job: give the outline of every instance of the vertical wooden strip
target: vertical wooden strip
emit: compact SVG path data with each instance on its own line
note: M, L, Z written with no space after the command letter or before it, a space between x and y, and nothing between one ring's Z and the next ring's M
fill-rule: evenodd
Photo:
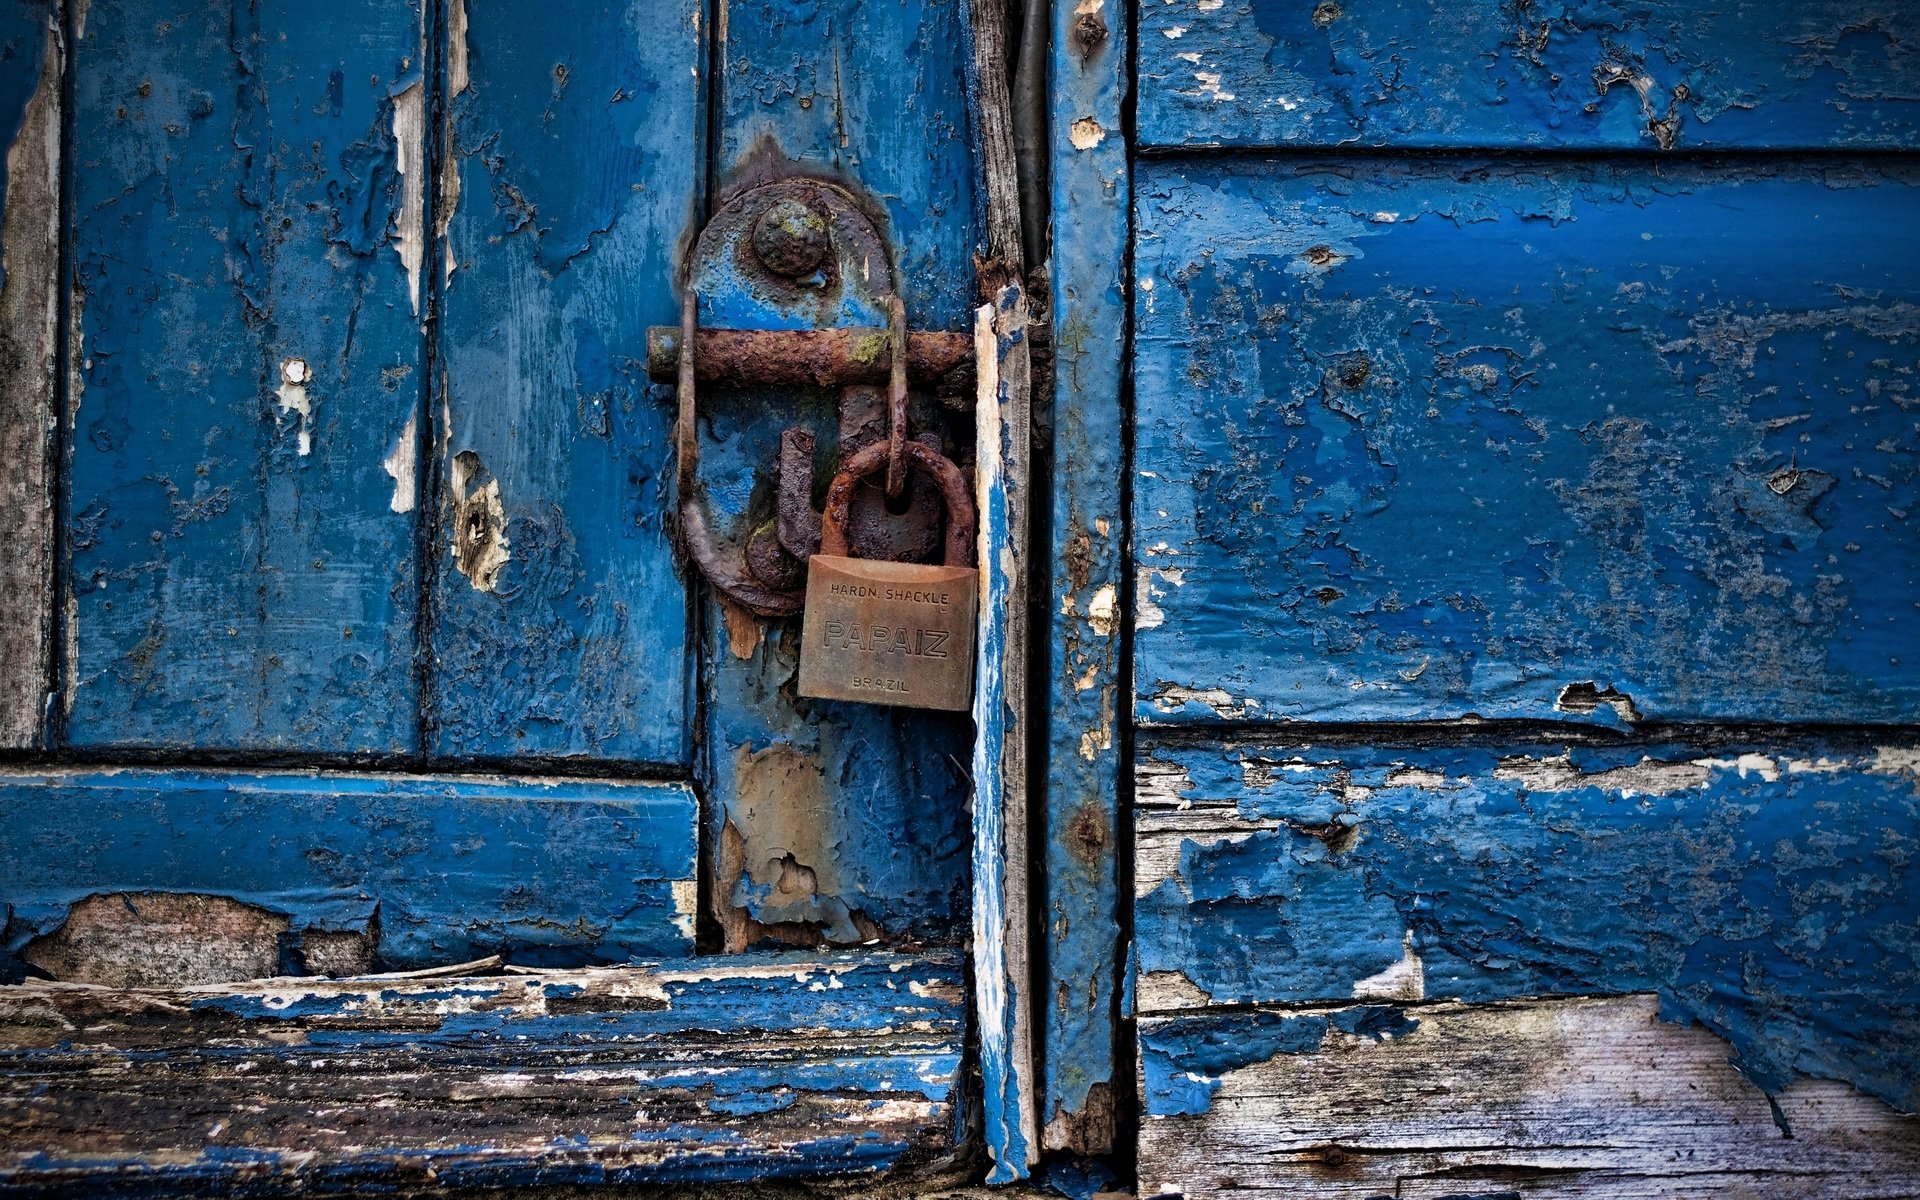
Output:
M433 542L431 749L450 757L546 755L684 765L689 753L685 687L687 607L666 531L671 405L646 380L645 328L677 319L671 272L676 245L697 221L703 38L699 0L644 6L597 3L557 16L549 6L520 2L464 5L455 0L448 25L449 157L441 181L443 315L440 327L439 534Z
M0 9L0 45L11 65L0 77L0 132L7 139L0 176L4 207L0 223L0 531L0 694L0 748L23 748L39 744L50 679L53 543L51 450L58 327L60 117L63 65L58 4L15 0Z
M418 569L410 452L419 427L424 349L424 11L420 3L210 5L186 0L94 4L77 26L73 53L71 285L74 367L67 409L67 739L74 746L403 753L417 747L416 630Z
M1029 944L1027 754L1029 719L1026 681L1030 410L1030 364L1027 338L1028 304L1022 289L1013 284L979 309L976 317L977 404L977 489L980 596L973 771L974 875L973 942L975 1002L980 1033L986 1143L995 1163L988 1182L1005 1183L1025 1177L1039 1150L1033 1071Z
M1116 727L1120 694L1125 511L1122 493L1129 177L1121 110L1127 94L1128 5L1084 0L1054 6L1050 140L1052 208L1071 217L1054 223L1052 252L1053 404L1052 542L1049 566L1048 791L1044 816L1044 909L1047 973L1043 1004L1042 1111L1047 1149L1098 1155L1113 1148L1119 922L1116 843L1122 731Z

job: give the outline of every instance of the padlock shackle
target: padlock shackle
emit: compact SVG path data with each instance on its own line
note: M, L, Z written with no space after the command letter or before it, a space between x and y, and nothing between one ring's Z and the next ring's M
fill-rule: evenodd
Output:
M966 476L957 465L933 448L915 441L906 441L903 448L909 464L932 477L940 489L948 515L944 556L945 566L972 567L975 554L976 512ZM850 558L844 529L854 488L861 480L879 472L888 464L891 447L886 440L869 445L846 460L827 491L822 519L819 553Z

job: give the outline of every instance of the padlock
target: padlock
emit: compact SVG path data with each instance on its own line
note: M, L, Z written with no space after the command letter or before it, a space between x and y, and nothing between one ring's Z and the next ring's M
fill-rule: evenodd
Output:
M935 449L911 440L902 447L910 465L934 477L947 508L944 566L849 558L844 527L854 485L888 465L890 446L883 440L853 455L829 487L821 525L820 551L809 558L799 666L799 694L809 697L952 711L967 710L971 701L979 576L974 566L975 511L964 473Z

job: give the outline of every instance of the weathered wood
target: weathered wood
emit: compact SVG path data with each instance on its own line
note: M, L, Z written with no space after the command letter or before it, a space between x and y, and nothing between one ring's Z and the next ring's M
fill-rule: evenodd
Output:
M1043 1037L1040 1108L1047 1149L1100 1155L1112 1148L1115 1112L1116 988L1119 976L1118 797L1124 741L1120 652L1124 632L1123 355L1126 333L1129 179L1123 124L1130 8L1126 3L1060 3L1052 5L1049 154L1054 222L1050 266L1052 338L1051 553L1043 569L1049 644L1044 689L1049 715L1040 929L1046 931L1039 1026Z
M1015 145L1015 120L1010 97L1009 66L1012 56L1008 36L1005 5L997 0L965 0L962 7L967 16L967 88L977 175L985 211L983 228L984 252L978 263L980 300L994 304L1006 286L1022 284L1024 266L1018 166Z
M987 1182L1001 1184L1024 1178L1040 1152L1032 1022L1034 965L1030 945L1030 882L1028 762L1031 717L1027 687L1030 485L1030 404L1029 315L1026 297L1018 285L1007 287L977 314L975 352L978 383L976 471L979 578L979 629L973 711L976 730L972 760L973 896L972 946L986 1145L995 1162Z
M522 965L567 965L691 951L696 903L696 799L685 784L596 780L148 770L0 771L0 904L8 915L0 971L17 976L21 961L77 963L61 977L119 982L232 978L221 964L266 958L292 971L428 967L498 953ZM278 917L278 928L150 915L140 918L140 892L186 893L212 905L241 905ZM90 918L57 937L90 896L119 895L131 912L117 934ZM126 974L143 940L154 950L142 975ZM78 957L60 948L77 942L97 948Z
M72 51L72 391L68 401L66 726L70 745L391 753L418 748L416 498L409 454L423 422L424 302L419 280L423 209L421 3L211 5L180 0L90 5Z
M60 126L64 60L58 3L17 0L0 9L0 43L10 67L0 78L0 283L0 462L5 466L0 487L0 669L0 748L26 748L41 743L52 682L53 550L54 503L52 463L60 261Z
M1910 49L1920 37L1920 18L1900 1L1665 0L1661 3L1477 0L1449 4L1251 3L1244 0L1158 0L1141 8L1139 139L1146 146L1552 146L1621 149L1723 148L1920 148L1920 93Z
M1658 992L1667 1015L1720 1032L1746 1076L1775 1094L1801 1076L1841 1080L1910 1112L1920 1108L1920 935L1915 922L1916 868L1909 850L1920 823L1920 751L1908 740L1875 743L1807 736L1757 742L1399 744L1374 733L1368 743L1155 746L1139 784L1135 914L1138 1009L1150 1013L1212 1005L1344 1003L1362 999L1498 1001L1532 996Z
M698 0L637 7L606 2L569 10L564 20L538 2L458 5L445 53L449 143L434 202L444 241L428 270L442 299L433 457L436 469L430 746L443 755L555 755L685 765L691 752L686 680L688 616L667 530L670 413L646 378L646 328L678 319L672 278L676 245L695 225L705 164L700 137L706 33Z
M967 757L970 733L965 716L795 698L799 621L765 621L709 598L702 603L701 678L706 738L699 769L705 786L711 910L725 947L958 941L964 936L968 897ZM964 49L958 6L926 0L883 6L836 0L800 11L784 0L731 0L715 33L712 184L717 197L777 177L797 174L845 181L894 249L894 285L913 329L970 332L974 295L974 187L961 76ZM815 434L822 485L844 427L856 432L884 408L851 403L843 421L838 391L712 389L701 391L700 468L712 512L725 538L745 542L754 493L773 495L781 430L803 425ZM803 324L742 291L738 296L702 296L702 326L748 328ZM914 430L940 433L948 455L964 461L972 432L916 389L911 395ZM878 311L835 314L835 323L885 326L887 315Z
M1485 1004L1387 1005L1327 1010L1264 1010L1148 1020L1141 1029L1144 1118L1140 1150L1142 1194L1174 1189L1192 1200L1218 1196L1329 1197L1556 1196L1634 1200L1741 1195L1802 1198L1910 1196L1920 1187L1920 1117L1904 1116L1842 1084L1801 1079L1770 1098L1729 1065L1727 1045L1702 1027L1666 1023L1652 995Z
M273 979L234 987L127 991L45 984L0 990L0 1186L8 1194L164 1194L244 1188L315 1191L582 1183L653 1183L876 1172L949 1149L965 1012L961 974L953 959L863 954L820 958L704 959L698 964L416 980Z
M1920 341L1920 170L1905 162L1662 164L1391 159L1148 163L1137 175L1136 713L1148 722L1395 720L1478 715L1596 720L1908 721L1918 706L1920 469L1909 367Z

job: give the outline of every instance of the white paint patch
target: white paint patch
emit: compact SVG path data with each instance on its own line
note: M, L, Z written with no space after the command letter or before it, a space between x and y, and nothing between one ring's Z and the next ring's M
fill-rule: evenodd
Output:
M448 154L441 161L436 181L435 216L435 234L443 249L443 286L451 280L457 264L457 258L448 232L458 209L460 194L459 156ZM463 0L450 0L447 52L448 85L452 95L457 96L469 88L470 80L467 38L468 23Z
M1099 145L1105 136L1105 129L1094 119L1087 117L1073 121L1070 127L1070 140L1077 150L1089 150Z
M468 43L468 23L464 0L451 0L448 13L448 54L447 65L449 90L453 96L458 96L468 89L470 81Z
M309 365L303 358L293 357L282 361L280 368L281 381L276 393L281 414L298 413L297 452L304 458L311 453L312 435L311 431L312 403L308 390L312 375Z
M1398 1001L1417 1001L1425 999L1424 966L1413 945L1413 932L1409 929L1403 937L1403 954L1401 958L1380 972L1355 982L1353 990L1354 999L1374 999Z
M1175 25L1162 30L1162 34L1169 39L1177 39L1183 36L1188 27Z
M424 93L422 84L414 83L395 96L392 129L395 142L395 167L403 182L402 198L391 239L408 277L412 312L417 317L420 313L420 273L424 260L425 244L424 215L427 159L425 154Z
M1112 584L1105 584L1096 590L1088 605L1088 622L1095 633L1102 637L1112 636L1117 624L1117 590Z
M407 513L415 508L417 445L417 418L411 416L389 454L382 462L383 469L394 481L395 486L390 501L390 510L396 513Z
M1412 787L1432 790L1442 787L1446 784L1446 775L1421 768L1399 767L1390 772L1385 779L1385 787Z
M1217 715L1226 718L1243 719L1260 707L1259 702L1252 698L1237 700L1222 688L1197 689L1162 681L1152 697L1153 706L1164 713L1175 713L1190 703L1199 703L1213 710Z
M1687 762L1664 762L1645 757L1637 764L1594 772L1584 772L1575 767L1567 755L1539 759L1514 758L1504 761L1494 772L1494 778L1517 782L1531 791L1560 792L1592 788L1616 792L1624 798L1639 795L1659 795L1705 787L1709 782L1713 760L1695 760Z
M1198 0L1197 6L1197 10L1202 12L1217 11L1223 7L1224 0Z
M674 925L690 943L696 936L695 920L698 909L699 893L697 880L671 880L670 893L675 912Z
M1869 769L1872 773L1887 774L1906 774L1920 777L1920 747L1876 747L1876 757Z
M1735 770L1743 780L1750 774L1756 774L1766 782L1777 782L1781 777L1781 772L1775 760L1769 756L1755 753L1744 753L1733 759L1702 758L1694 761L1700 766L1712 769Z
M1194 76L1199 86L1197 91L1182 93L1188 95L1205 96L1217 103L1228 102L1237 99L1236 94L1221 88L1222 76L1217 72L1195 71ZM1218 7L1218 0L1215 0L1215 7Z
M1165 612L1152 600L1155 593L1152 587L1153 569L1142 565L1136 572L1135 630L1157 628L1165 623Z
M1196 51L1190 52L1179 52L1175 54L1175 58L1193 65L1198 65L1201 61L1202 57L1200 53Z
M1786 762L1786 770L1789 775L1800 774L1829 774L1841 772L1848 768L1849 763L1829 759L1824 756L1816 760L1800 759L1791 759Z

